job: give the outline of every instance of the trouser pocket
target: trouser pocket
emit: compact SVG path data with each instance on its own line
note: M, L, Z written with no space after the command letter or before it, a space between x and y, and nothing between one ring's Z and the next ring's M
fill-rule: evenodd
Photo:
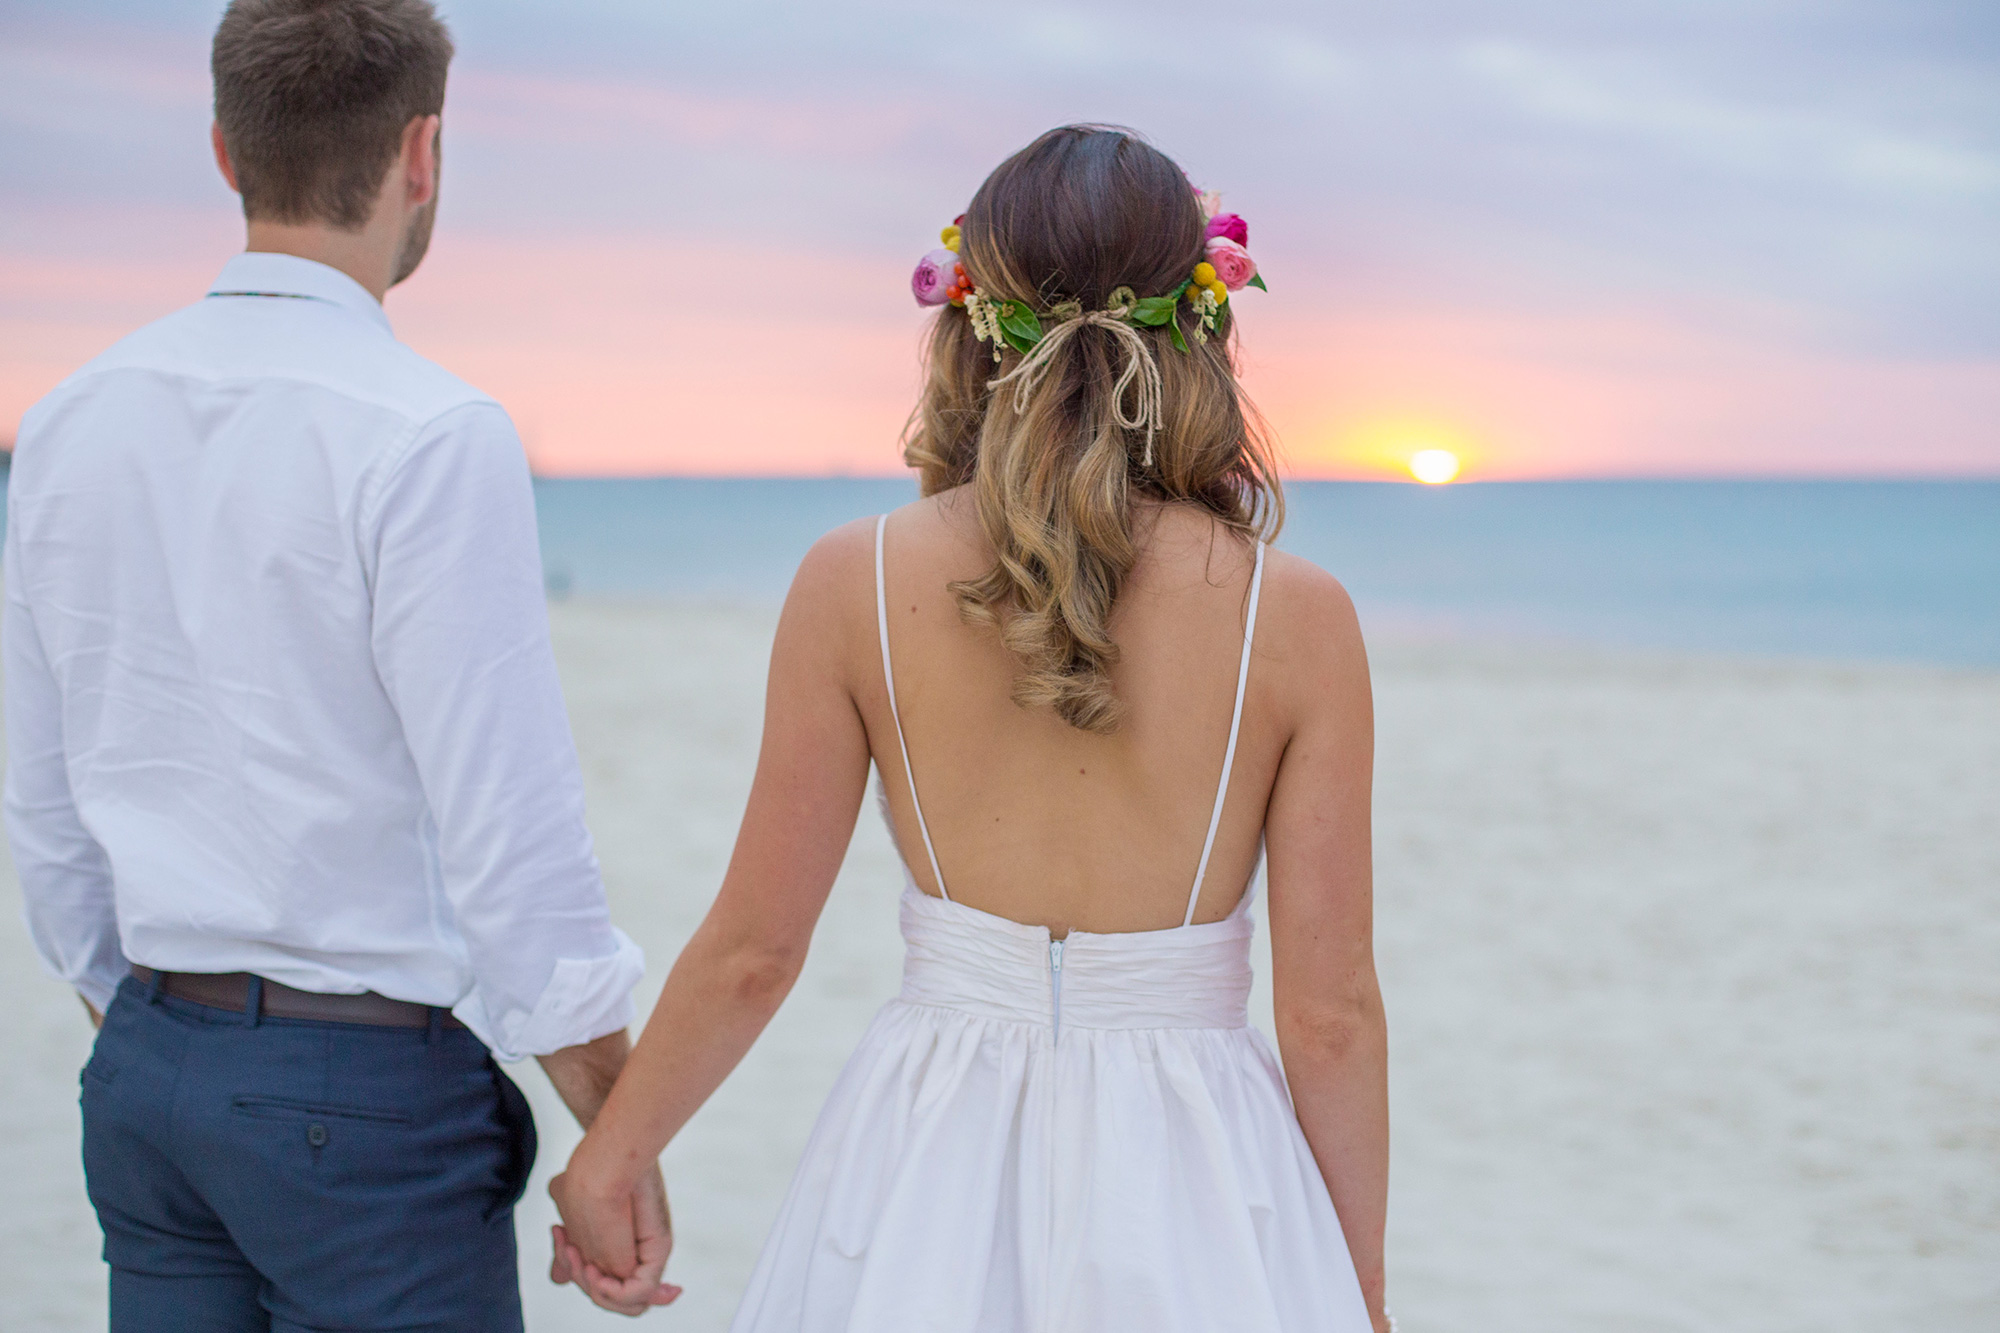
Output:
M538 1137L530 1105L518 1086L497 1064L488 1061L497 1097L497 1115L510 1140L511 1150L503 1188L495 1205L486 1215L490 1222L514 1207L524 1196L538 1153Z
M257 1095L240 1095L232 1098L232 1108L236 1113L256 1118L296 1120L319 1120L330 1119L389 1125L408 1125L411 1118L405 1113Z

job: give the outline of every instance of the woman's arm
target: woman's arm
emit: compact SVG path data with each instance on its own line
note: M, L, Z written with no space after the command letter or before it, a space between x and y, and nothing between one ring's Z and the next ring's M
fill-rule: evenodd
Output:
M803 966L810 937L850 841L867 780L871 750L847 677L857 598L868 586L871 523L838 529L813 547L796 576L776 633L768 682L764 733L756 774L729 868L712 907L679 956L623 1072L564 1173L549 1186L563 1215L568 1241L597 1269L624 1279L638 1267L632 1223L635 1190L655 1167L660 1152L741 1060L786 996Z
M1373 718L1366 653L1350 601L1335 580L1299 561L1291 566L1305 576L1285 608L1282 659L1274 663L1292 706L1293 730L1280 765L1266 820L1276 1025L1279 1045L1297 1114L1335 1205L1371 1316L1379 1330L1385 1328L1383 1251L1388 1172L1387 1041L1372 948L1371 809Z

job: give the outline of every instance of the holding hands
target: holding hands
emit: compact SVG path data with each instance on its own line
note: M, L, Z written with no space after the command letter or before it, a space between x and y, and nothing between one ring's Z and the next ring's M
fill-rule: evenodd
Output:
M565 1171L548 1185L563 1221L554 1228L550 1279L557 1284L574 1283L598 1306L633 1317L677 1299L682 1289L661 1281L672 1247L671 1220L657 1157L663 1135L648 1152L630 1144L616 1148L616 1111L629 1053L627 1035L622 1031L540 1058L551 1082L587 1132Z
M662 1177L656 1164L631 1182L595 1178L580 1170L573 1156L570 1169L554 1178L548 1188L564 1221L552 1228L553 1248L550 1279L557 1284L574 1282L599 1307L633 1317L676 1300L683 1289L661 1281L672 1247L671 1221Z

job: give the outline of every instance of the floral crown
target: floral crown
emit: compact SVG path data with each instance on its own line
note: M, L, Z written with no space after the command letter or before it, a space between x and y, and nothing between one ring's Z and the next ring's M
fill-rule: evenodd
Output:
M920 306L952 305L965 309L977 340L991 342L996 365L1003 359L1003 344L1023 355L1015 369L988 382L989 389L1013 383L1015 412L1026 413L1031 392L1063 346L1087 325L1105 328L1123 345L1124 365L1112 391L1113 414L1122 427L1144 433L1143 471L1153 468L1155 436L1161 427L1163 383L1151 346L1138 334L1141 327L1167 327L1177 350L1190 351L1176 318L1177 306L1185 299L1197 317L1193 332L1199 344L1217 330L1217 316L1232 292L1250 286L1268 290L1247 250L1247 223L1237 214L1220 212L1220 195L1194 188L1206 221L1203 258L1186 278L1164 295L1140 297L1128 285L1113 289L1103 310L1085 311L1077 300L1058 301L1039 314L1025 301L995 300L976 289L958 256L964 214L940 232L943 246L924 256L912 276L912 291ZM1127 391L1137 390L1134 410L1126 412Z
M1190 351L1175 318L1176 307L1185 299L1197 315L1194 337L1201 343L1217 329L1217 316L1231 293L1249 285L1269 291L1247 248L1247 222L1237 214L1220 212L1220 193L1193 188L1206 220L1204 255L1186 279L1164 295L1141 297L1123 285L1110 293L1104 313L1131 325L1168 328L1177 349ZM977 290L959 258L963 213L940 232L942 246L921 258L912 277L912 292L920 306L952 305L966 309L977 339L992 342L995 361L1001 360L1003 343L1026 356L1045 336L1040 316L1024 301L995 301ZM1079 302L1062 301L1043 312L1056 324L1084 315Z

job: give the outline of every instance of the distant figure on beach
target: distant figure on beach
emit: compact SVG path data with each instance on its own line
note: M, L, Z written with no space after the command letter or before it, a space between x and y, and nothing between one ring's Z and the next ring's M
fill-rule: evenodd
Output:
M36 947L102 1025L82 1080L83 1158L103 1235L113 1333L522 1329L513 1211L535 1156L527 1102L494 1061L539 1056L567 1103L588 1122L623 1064L640 951L612 926L583 814L581 782L549 642L528 470L516 432L499 405L397 342L380 302L425 256L438 190L440 116L453 44L427 0L234 0L214 34L215 156L245 208L248 251L227 262L205 298L133 334L69 378L25 416L12 469L5 555L6 818ZM626 1221L651 1246L666 1234L665 1198L653 1173L637 1172Z
M1281 518L1280 487L1230 357L1234 305L1257 279L1244 224L1139 137L1114 129L1070 126L1045 135L998 167L915 274L918 301L940 307L906 458L922 477L923 500L823 537L798 570L773 646L762 755L730 868L607 1103L552 1190L562 1211L557 1264L608 1303L647 1299L651 1252L631 1224L659 1153L742 1058L794 983L876 767L881 801L906 865L904 987L871 1026L826 1103L733 1326L737 1333L936 1329L1014 1333L1358 1333L1387 1329L1382 1258L1387 1166L1386 1037L1371 948L1371 697L1363 644L1346 593L1326 573L1266 547ZM1280 1063L1247 1021L1252 894L1261 856L1268 866ZM823 302L800 317L838 320Z

